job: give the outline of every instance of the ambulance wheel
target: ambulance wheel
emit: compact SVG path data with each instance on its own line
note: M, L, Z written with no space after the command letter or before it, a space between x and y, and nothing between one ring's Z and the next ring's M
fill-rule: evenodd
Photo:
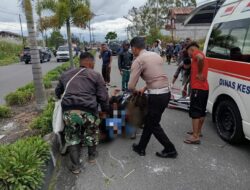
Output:
M219 103L216 110L215 115L215 120L218 133L221 138L226 141L233 144L242 142L244 140L244 136L242 124L242 120L240 112L235 102L231 100L224 100Z

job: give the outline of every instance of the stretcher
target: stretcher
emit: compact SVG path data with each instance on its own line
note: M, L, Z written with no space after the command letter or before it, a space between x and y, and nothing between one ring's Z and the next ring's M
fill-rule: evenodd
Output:
M168 107L174 109L179 109L189 111L190 105L190 97L188 96L184 96L184 97L181 95L182 93L180 88L173 87L171 90L171 97L169 102Z

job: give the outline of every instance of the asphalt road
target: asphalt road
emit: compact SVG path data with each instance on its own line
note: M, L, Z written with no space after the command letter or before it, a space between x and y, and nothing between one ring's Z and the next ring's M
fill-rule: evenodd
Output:
M26 65L24 62L16 64L5 66L1 66L0 69L0 105L5 103L4 97L9 93L15 91L16 89L25 85L33 80L32 69L32 64ZM50 61L52 62L48 62L41 64L43 74L45 74L49 71L53 69L63 63L57 63L54 58Z
M250 144L249 142L236 146L229 145L218 137L214 125L211 120L211 116L209 114L206 120L203 132L202 145L187 145L182 142L186 137L186 132L191 129L191 121L186 111L166 109L161 122L162 126L178 150L179 155L177 159L161 159L155 156L155 152L161 150L162 147L153 136L146 150L147 155L144 157L140 157L132 151L131 146L133 142L138 142L140 134L135 141L129 139L117 138L114 142L107 144L102 144L98 147L99 153L97 164L91 165L86 162L87 156L86 148L83 150L84 170L79 176L75 176L68 171L66 167L67 156L63 158L62 168L58 171L56 186L56 190L237 190L250 190L250 164L249 160L250 154ZM120 78L116 62L116 58L112 67L112 80L114 85L120 85ZM176 67L165 65L165 69L171 79ZM97 60L96 70L100 71L100 62Z

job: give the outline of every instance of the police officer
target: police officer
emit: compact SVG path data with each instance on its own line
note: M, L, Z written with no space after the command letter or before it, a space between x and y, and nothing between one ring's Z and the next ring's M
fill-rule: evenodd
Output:
M162 114L167 106L170 99L170 91L169 86L168 79L164 71L163 64L163 59L157 53L151 52L145 50L145 43L143 37L136 37L130 41L131 46L133 54L136 58L132 64L130 80L128 86L130 90L136 90L136 86L140 77L146 82L146 86L138 92L143 93L147 90L148 92L148 110L145 119L144 127L142 135L139 144L133 144L133 150L141 156L145 156L145 151L148 143L153 133L156 138L164 147L163 151L156 153L156 156L164 158L174 158L177 156L177 152L174 146L165 133L160 124Z
M130 73L133 57L132 53L129 52L129 48L130 46L129 42L125 41L123 44L123 46L122 50L119 55L118 60L118 64L121 76L122 76L122 91L126 91L128 88L128 82L130 77Z
M68 150L70 159L70 171L75 174L79 174L81 172L80 165L80 144L83 140L88 147L89 162L95 162L95 158L97 155L96 146L98 145L98 141L99 131L98 127L100 123L97 112L98 104L100 104L103 112L108 112L109 108L109 99L107 90L105 84L104 80L100 74L93 70L94 66L94 59L93 55L87 52L85 52L80 55L80 68L71 69L63 73L55 90L55 92L58 98L61 98L62 94L64 94L62 101L63 117L65 123L65 127L64 131L66 144L65 145Z

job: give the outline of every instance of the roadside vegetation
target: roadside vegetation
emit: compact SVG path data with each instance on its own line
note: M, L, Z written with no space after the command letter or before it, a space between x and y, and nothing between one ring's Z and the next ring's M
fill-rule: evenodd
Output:
M21 106L26 104L30 102L34 97L34 93L35 89L33 83L29 83L23 87L19 88L14 92L9 93L5 98L6 102L8 106L12 106L16 105ZM46 74L43 79L44 84L46 89L51 88L52 86L51 82L57 80L61 74L63 72L68 69L70 68L69 62L67 62L62 65L57 67Z
M5 100L8 106L19 105L19 106L24 105L31 101L34 95L34 85L31 83L30 83L21 88L19 88L14 92L9 93L5 98Z
M39 189L43 182L45 165L49 158L49 145L40 137L31 137L29 138L21 139L12 144L4 145L0 145L0 190L32 190Z
M19 57L20 53L22 50L22 45L12 42L8 42L2 39L0 39L0 66L9 65L9 64L18 63L20 59Z
M7 118L11 117L11 108L6 106L0 105L0 118Z
M52 124L53 114L55 102L55 100L51 98L48 102L48 104L41 114L36 118L35 117L29 126L32 129L37 129L41 135L45 135L52 132L53 131Z
M6 144L0 145L0 189L7 190L15 190L19 189L28 190L34 190L39 189L43 183L44 177L44 169L46 168L46 164L50 157L49 148L49 144L44 141L40 136L35 136L27 138L21 139L12 144ZM48 103L41 113L30 122L27 127L31 129L37 130L39 135L43 136L53 131L52 124L53 115L55 100L53 97L49 97ZM34 86L31 82L6 96L6 101L8 105L13 106L22 106L26 105L32 102L34 98ZM63 72L70 68L70 63L68 62L52 70L45 75L43 79L45 84L46 88L52 88L51 81L57 80ZM11 107L4 106L0 106L0 118L11 117ZM79 58L74 58L74 64L78 67ZM95 54L95 51L91 51L91 53Z

